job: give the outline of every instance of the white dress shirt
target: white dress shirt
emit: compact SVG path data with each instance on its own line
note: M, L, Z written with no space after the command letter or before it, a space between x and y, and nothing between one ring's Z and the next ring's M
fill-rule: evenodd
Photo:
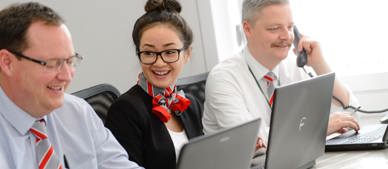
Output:
M55 151L64 167L64 157L65 155L70 169L125 169L140 169L136 163L129 161L126 152L116 140L108 129L105 128L102 122L91 107L84 100L65 93L64 100L64 105L44 117L46 122L48 137ZM35 152L34 137L29 130L35 121L37 120L22 110L11 101L0 87L0 164L2 169L33 169L38 168Z
M262 78L269 70L259 63L250 53L246 47L239 54L222 62L215 66L209 74L207 79L205 93L206 98L204 105L203 125L205 134L216 132L222 129L228 128L258 118L262 118L261 126L259 131L259 135L267 144L271 110L265 96L266 93L261 92L253 76L248 69L248 64L264 92L267 90L265 82ZM278 77L274 85L283 85L309 78L309 76L300 68L296 66L296 58L289 56L271 71ZM331 112L343 109L333 104ZM356 102L352 95L349 102L354 105Z

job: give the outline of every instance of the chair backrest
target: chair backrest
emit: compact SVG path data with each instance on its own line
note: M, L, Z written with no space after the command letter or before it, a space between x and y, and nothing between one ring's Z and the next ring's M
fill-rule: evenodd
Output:
M205 100L205 91L206 81L208 74L208 72L201 74L183 78L177 80L177 87L180 91L181 88L185 93L188 93L195 97L195 98L199 100L203 107L203 104Z
M90 104L97 114L102 120L104 122L107 115L108 110L111 104L119 97L120 93L115 87L109 84L98 84L100 85L93 86L73 93L73 95L77 96L84 99Z

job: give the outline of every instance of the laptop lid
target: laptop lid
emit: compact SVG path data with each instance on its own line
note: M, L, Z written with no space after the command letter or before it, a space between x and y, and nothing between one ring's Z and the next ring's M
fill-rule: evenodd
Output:
M330 111L332 94L335 75L333 72L325 75L279 87L275 91L275 98L271 116L270 131L265 164L265 169L277 169L281 168L294 169L304 169L312 167L315 163L315 160L324 153L326 133Z
M258 131L260 123L260 119L257 119L210 135L198 137L191 140L182 147L179 158L178 157L177 169L248 169L252 158L256 143Z
M387 124L368 124L364 126L363 124L357 134L354 130L350 130L343 134L333 138L326 140L326 147L325 151L338 151L359 150L385 149L388 145L388 135Z

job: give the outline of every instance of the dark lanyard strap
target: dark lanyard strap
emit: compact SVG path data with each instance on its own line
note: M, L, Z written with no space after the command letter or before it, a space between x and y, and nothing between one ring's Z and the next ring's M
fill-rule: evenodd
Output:
M265 99L270 109L272 108L270 102L264 92L262 88L257 79L253 73L253 72L248 64L248 68L256 83L259 88L261 93Z

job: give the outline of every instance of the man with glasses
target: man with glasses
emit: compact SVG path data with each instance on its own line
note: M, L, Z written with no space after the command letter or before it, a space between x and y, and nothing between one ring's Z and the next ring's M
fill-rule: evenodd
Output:
M110 132L104 127L102 122L90 106L80 98L64 93L75 73L75 66L82 60L82 56L75 52L69 31L65 25L63 19L53 10L38 3L31 2L12 5L0 11L0 141L0 160L1 168L23 169L30 168L85 168L89 169L96 168L142 168L128 160L128 156Z

